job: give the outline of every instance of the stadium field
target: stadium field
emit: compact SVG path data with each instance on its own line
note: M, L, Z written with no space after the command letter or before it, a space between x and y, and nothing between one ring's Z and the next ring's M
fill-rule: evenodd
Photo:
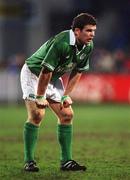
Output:
M24 121L26 120L26 109L22 106L1 106L0 109L0 180L31 180L35 179L40 180L66 180L64 179L73 180L130 180L130 105L113 104L103 105L85 105L75 105L73 106L75 114L74 119L74 129L73 152L73 158L81 163L85 164L88 168L86 172L61 172L59 169L59 146L57 142L56 133L56 118L54 114L48 109L44 120L40 129L39 140L37 147L36 155L36 159L38 163L40 168L40 172L36 173L27 173L23 171L23 146L22 133Z

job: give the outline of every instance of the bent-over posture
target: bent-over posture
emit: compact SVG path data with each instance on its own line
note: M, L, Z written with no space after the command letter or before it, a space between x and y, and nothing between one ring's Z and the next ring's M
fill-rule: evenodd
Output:
M24 158L25 162L24 169L26 171L32 172L39 171L39 169L34 158L35 151L38 137L38 133L41 122L44 117L45 113L45 109L48 105L52 109L57 116L58 121L57 126L57 133L58 139L60 146L61 155L60 160L60 169L63 170L72 170L70 171L86 170L86 167L80 164L73 160L72 155L72 127L73 111L71 106L72 102L71 97L68 96L72 91L79 80L81 76L81 74L89 69L89 60L93 47L93 39L95 35L96 25L96 19L92 15L85 13L81 13L73 19L72 25L71 27L72 29L61 32L55 36L51 38L46 42L30 57L26 61L21 71L21 83L23 94L23 98L25 102L28 114L27 120L24 126ZM70 73L68 81L66 88L64 87L61 76L69 71Z

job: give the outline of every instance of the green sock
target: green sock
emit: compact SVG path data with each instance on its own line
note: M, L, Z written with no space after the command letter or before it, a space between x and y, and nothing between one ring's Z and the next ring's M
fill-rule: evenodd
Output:
M68 160L72 159L72 146L71 148L72 144L72 125L64 125L58 124L58 133L57 131L58 135L58 140L60 144L61 148L61 159L60 157L61 162L64 162Z
M37 142L38 134L39 127L34 125L29 122L26 122L24 126L23 139L24 137L24 158L25 162L34 160L34 154Z

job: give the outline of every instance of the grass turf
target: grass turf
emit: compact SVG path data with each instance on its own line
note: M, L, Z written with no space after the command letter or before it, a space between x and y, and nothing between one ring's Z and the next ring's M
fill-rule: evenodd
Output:
M92 180L103 180L125 180L130 179L130 113L130 109L129 105L119 105L115 104L103 105L87 105L77 105L73 106L75 114L74 119L74 129L73 152L73 158L79 162L85 164L88 168L86 172L61 172L59 169L59 146L57 142L56 133L56 118L52 112L48 109L44 120L42 124L40 129L39 140L37 146L36 155L36 159L40 167L40 172L36 173L25 173L23 170L23 149L22 130L24 122L26 119L26 109L22 106L5 106L0 108L0 177L1 180L34 180L32 179L57 180L55 179L62 180L66 179L73 180Z

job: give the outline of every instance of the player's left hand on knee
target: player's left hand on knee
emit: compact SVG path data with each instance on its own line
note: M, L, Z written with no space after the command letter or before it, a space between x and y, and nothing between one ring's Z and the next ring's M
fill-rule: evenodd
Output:
M61 101L61 107L67 108L68 107L73 103L71 98L67 95L63 95L65 96L62 96Z
M47 100L42 96L36 96L35 102L38 108L42 108L40 109L48 107L48 105L49 105Z

